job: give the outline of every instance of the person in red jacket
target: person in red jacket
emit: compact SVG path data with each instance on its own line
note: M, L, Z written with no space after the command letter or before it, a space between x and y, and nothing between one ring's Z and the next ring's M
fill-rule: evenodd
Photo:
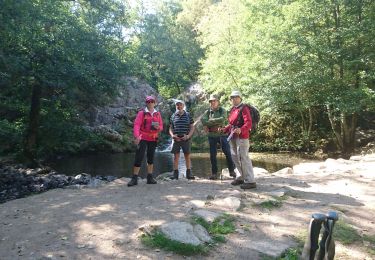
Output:
M163 124L161 114L154 108L156 103L156 99L152 96L146 96L146 106L143 110L139 111L137 115L134 123L133 132L135 138L134 142L137 146L134 163L133 171L133 175L131 181L126 185L131 186L138 185L138 176L143 158L147 148L147 184L155 184L157 183L152 174L153 172L153 163L155 150L157 145L158 135L163 129Z
M229 133L231 152L232 158L237 168L241 175L240 176L236 176L235 180L230 184L234 185L239 185L243 189L251 189L256 187L253 168L251 160L249 156L249 142L250 132L252 125L252 120L249 107L242 103L241 93L238 91L232 91L230 98L233 106L230 111L228 118L229 124L222 130L226 133ZM242 116L244 120L238 120Z

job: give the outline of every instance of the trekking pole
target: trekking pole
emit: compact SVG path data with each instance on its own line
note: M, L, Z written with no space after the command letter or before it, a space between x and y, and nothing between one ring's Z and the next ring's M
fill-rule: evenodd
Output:
M338 214L333 211L329 211L326 216L326 220L324 223L324 231L319 246L319 252L317 260L332 260L334 259L335 251L335 245L334 241L332 237L334 225L335 223L338 219Z
M220 139L220 152L221 150L220 157L221 157L220 160L220 171L221 169L220 174L220 178L221 182L223 181L223 177L222 170L223 170L222 165L223 149L221 137L220 135L219 139L220 137L219 141Z
M321 228L322 224L325 220L326 219L326 215L320 213L316 213L312 215L312 218L310 222L308 230L308 234L304 247L302 254L302 260L314 260L317 249L318 250L319 246L318 242Z

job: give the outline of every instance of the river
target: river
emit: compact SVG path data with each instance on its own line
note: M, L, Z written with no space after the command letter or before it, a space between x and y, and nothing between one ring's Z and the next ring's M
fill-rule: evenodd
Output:
M67 157L51 162L50 165L59 173L73 176L82 173L87 173L93 176L100 175L106 176L109 175L120 177L131 177L134 159L134 153L117 153L115 154L102 154L88 155L76 157ZM249 153L254 167L264 168L270 172L274 172L286 167L291 167L301 162L309 162L313 160L304 159L299 155L287 153ZM211 166L209 157L209 153L191 153L192 167L192 173L199 177L209 177L211 170ZM173 170L173 155L169 152L156 152L154 162L154 171L155 175ZM218 152L218 164L219 170L227 167L224 154ZM181 152L180 164L179 168L181 172L185 172L185 166L183 157ZM144 159L141 169L140 175L145 177L146 171L146 164Z

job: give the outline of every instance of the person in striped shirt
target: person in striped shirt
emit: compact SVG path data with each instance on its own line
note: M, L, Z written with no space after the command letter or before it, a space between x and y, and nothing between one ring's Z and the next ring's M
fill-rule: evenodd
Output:
M186 165L186 179L195 179L191 172L191 162L190 158L191 148L191 138L194 132L194 120L190 115L185 109L185 103L181 100L175 100L176 112L171 116L170 121L170 125L169 132L173 140L172 150L171 151L174 155L173 171L173 175L174 179L178 179L179 175L178 166L181 147L184 154Z

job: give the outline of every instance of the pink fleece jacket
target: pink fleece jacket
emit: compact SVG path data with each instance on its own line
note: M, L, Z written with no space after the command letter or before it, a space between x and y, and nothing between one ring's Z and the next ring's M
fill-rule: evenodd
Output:
M149 141L157 141L158 137L158 133L162 131L163 129L163 124L161 115L158 111L154 111L152 114L144 109L140 111L139 111L137 115L134 123L133 132L135 138L137 139ZM152 126L153 122L157 122L159 125L159 129L155 130Z

